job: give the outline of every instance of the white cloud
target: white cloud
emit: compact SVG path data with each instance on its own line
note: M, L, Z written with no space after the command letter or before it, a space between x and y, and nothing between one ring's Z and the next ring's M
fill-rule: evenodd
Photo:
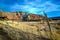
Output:
M16 5L11 6L11 10L13 11L17 11L15 10L19 11L20 10L29 12L34 13L43 14L44 9L46 12L56 11L60 11L60 9L58 9L60 6L58 5L52 4L52 3L48 1L42 4L38 4L38 6L36 3L30 2L28 4L24 5L14 4ZM29 6L29 4L30 4L30 5ZM34 6L35 6L35 7L34 8Z
M59 5L52 4L51 2L47 2L43 4L40 6L45 8L43 9L47 12L56 11L60 11L58 8L59 7L60 7Z

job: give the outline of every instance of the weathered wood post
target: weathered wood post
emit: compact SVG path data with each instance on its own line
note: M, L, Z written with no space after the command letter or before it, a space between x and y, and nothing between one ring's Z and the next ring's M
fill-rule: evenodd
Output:
M19 23L20 17L17 11L16 14L18 18L17 19L19 25Z
M16 10L16 14L18 17L18 12Z
M52 35L52 31L50 26L48 17L46 13L44 12L45 19L49 28L50 34L50 36L51 40L53 40Z
M18 33L16 33L16 40L19 40L18 35ZM17 17L19 15L17 11L16 12ZM19 19L17 20L19 21ZM20 22L18 22L18 23L19 23Z

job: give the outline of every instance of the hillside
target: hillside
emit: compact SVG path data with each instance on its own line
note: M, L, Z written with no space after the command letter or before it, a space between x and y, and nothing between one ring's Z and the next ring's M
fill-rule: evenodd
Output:
M5 20L13 20L26 21L39 21L44 19L44 17L40 15L35 14L31 14L24 12L2 12L1 14L0 12L1 17L0 18L4 19Z

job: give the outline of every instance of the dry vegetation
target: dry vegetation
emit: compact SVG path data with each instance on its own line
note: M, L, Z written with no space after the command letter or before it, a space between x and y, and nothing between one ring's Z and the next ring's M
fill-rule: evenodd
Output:
M46 23L45 21L45 23L35 22L23 22L13 21L9 21L3 20L5 21L0 21L0 40L9 40L7 39L12 40L50 40L50 32L48 27ZM55 23L50 23L52 32L52 36L51 34L52 38L51 40L53 39L54 40L60 40L60 25Z

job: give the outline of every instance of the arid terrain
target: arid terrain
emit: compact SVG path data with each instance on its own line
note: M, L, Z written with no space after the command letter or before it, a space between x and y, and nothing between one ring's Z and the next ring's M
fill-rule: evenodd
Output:
M59 22L55 23L57 22L49 22L50 24L52 34L50 34L50 31L48 26L46 22L43 22L45 23L38 21L40 22L22 22L7 20L9 21L3 20L5 21L0 21L0 40L60 40L60 23Z

